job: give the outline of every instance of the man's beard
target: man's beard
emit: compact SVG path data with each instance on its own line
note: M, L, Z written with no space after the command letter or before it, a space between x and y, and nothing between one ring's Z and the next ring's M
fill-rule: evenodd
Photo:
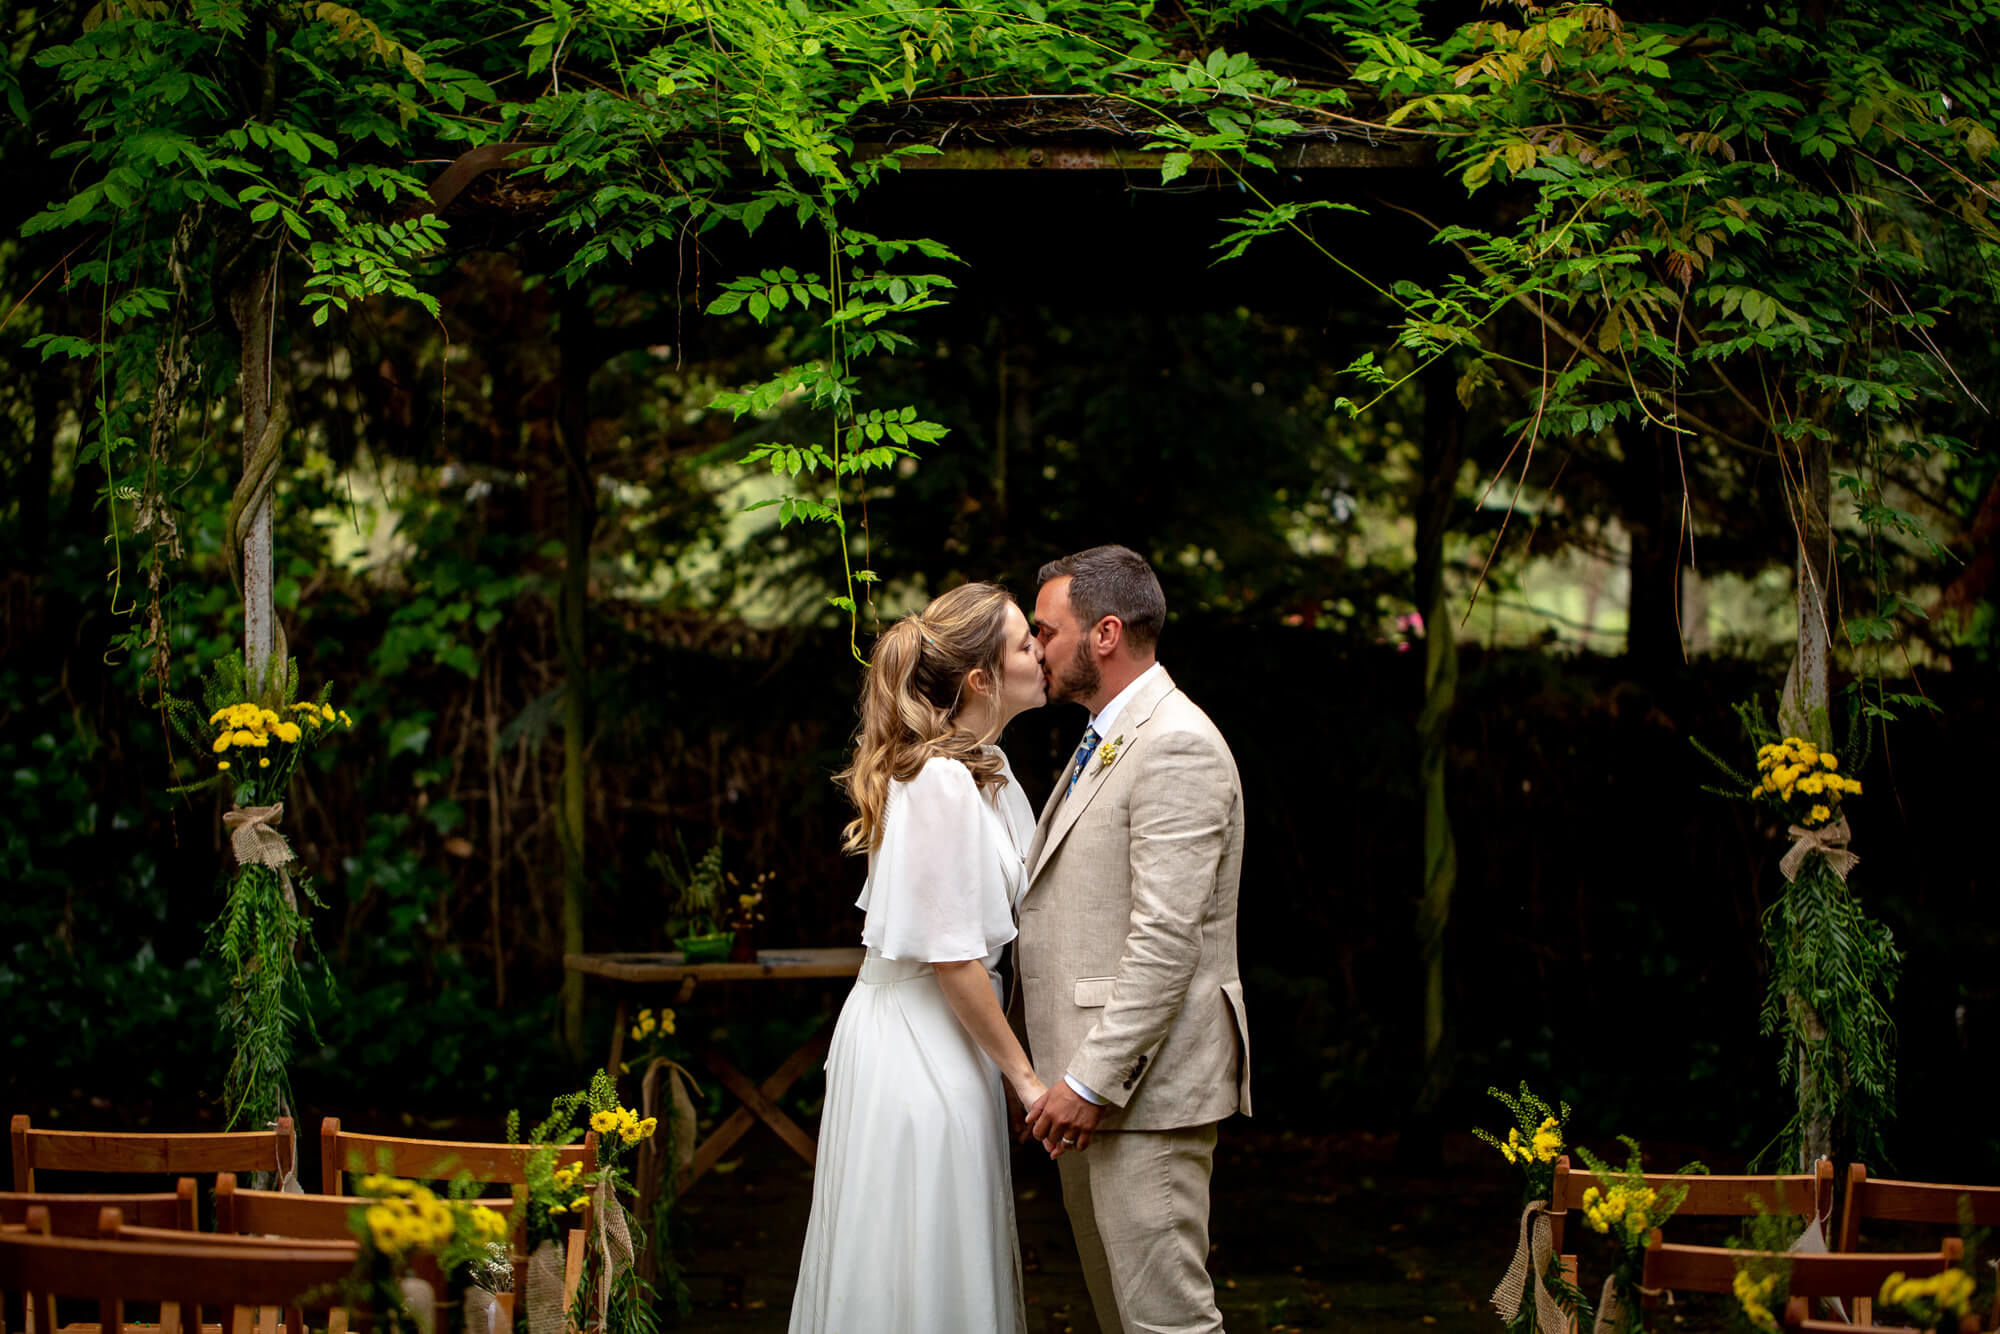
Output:
M1081 643L1070 661L1060 670L1052 670L1050 694L1054 699L1082 703L1095 695L1101 686L1101 672L1089 651L1088 640Z

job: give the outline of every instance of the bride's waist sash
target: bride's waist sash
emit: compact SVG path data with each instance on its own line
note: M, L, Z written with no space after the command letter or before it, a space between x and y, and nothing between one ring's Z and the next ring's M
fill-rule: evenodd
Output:
M871 951L864 960L858 976L859 983L873 986L890 985L934 974L936 969L932 963L912 960L885 959ZM989 977L996 976L988 969Z
M935 973L933 965L927 962L883 958L871 951L864 960L858 976L861 983L869 985L888 985L914 979Z

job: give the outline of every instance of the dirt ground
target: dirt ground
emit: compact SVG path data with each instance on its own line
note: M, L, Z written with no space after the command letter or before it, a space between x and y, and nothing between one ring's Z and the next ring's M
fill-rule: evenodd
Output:
M1211 1270L1230 1334L1281 1334L1292 1330L1496 1332L1501 1326L1487 1300L1511 1254L1517 1185L1476 1141L1448 1144L1441 1168L1420 1174L1397 1172L1393 1139L1362 1134L1305 1139L1258 1134L1240 1119L1223 1127L1213 1187ZM785 1330L810 1203L811 1172L770 1136L747 1137L734 1169L700 1180L682 1202L681 1260L695 1310L682 1329L778 1334ZM1052 1165L1035 1149L1016 1150L1015 1179L1031 1334L1095 1334L1096 1329Z

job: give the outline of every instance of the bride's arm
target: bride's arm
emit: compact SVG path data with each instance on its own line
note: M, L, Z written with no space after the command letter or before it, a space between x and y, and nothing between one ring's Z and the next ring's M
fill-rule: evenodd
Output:
M1046 1092L1001 1008L982 960L936 962L934 966L942 990L962 1026L999 1069L1024 1108L1032 1105Z

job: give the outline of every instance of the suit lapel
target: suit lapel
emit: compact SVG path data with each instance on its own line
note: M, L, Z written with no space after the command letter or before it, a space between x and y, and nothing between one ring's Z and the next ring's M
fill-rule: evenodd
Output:
M1083 772L1065 799L1060 783L1042 814L1030 860L1030 884L1028 893L1032 893L1040 874L1069 830L1074 827L1106 780L1111 766L1104 764L1100 752L1087 760ZM1161 701L1177 689L1164 669L1121 709L1106 742L1119 741L1118 760L1122 761L1130 748L1139 743L1141 730Z

